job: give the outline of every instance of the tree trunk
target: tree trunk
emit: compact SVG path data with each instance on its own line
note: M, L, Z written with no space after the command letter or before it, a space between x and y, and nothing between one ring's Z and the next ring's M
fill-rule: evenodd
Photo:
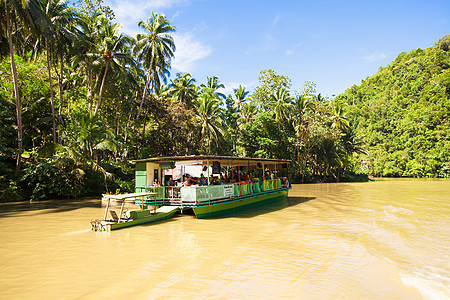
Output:
M106 60L106 62L105 71L103 76L101 85L99 94L99 98L95 109L94 114L96 114L99 108L101 101L104 88L104 86L106 79L109 64L109 60Z
M88 107L88 111L91 112L92 110L93 102L92 104L92 99L93 91L92 93L93 87L93 77L92 72L89 72L88 83L88 92L87 96L89 103Z
M153 67L154 59L153 55L151 61L149 68L148 73L146 80L142 97L138 112L136 116L136 120L139 119L141 111L145 97L145 96L147 89L148 86L150 82L152 69Z
M47 53L47 66L49 79L50 89L50 100L51 104L52 122L53 138L53 142L56 143L56 133L55 114L54 104L53 93L53 84L51 72L51 62L49 49L48 44L48 40L49 39L45 38L45 45Z
M139 119L143 104L145 97L145 93L146 95L147 88L150 82L151 73L149 69L149 71L146 80L142 97L138 111L136 116L136 120L138 120Z
M16 110L16 114L18 129L18 148L16 160L15 176L17 177L20 175L21 165L21 155L23 150L22 137L22 130L21 107L21 103L19 93L17 73L14 57L14 52L12 40L12 34L10 24L9 4L5 0L6 22L9 48L11 63L11 68L13 76L13 81L15 98Z
M59 123L63 126L62 112L63 102L63 86L62 82L63 72L63 58L61 54L60 61L60 71L59 73L55 64L54 66L54 70L58 77L59 99L58 115ZM60 127L58 131L58 143L62 145L62 140L61 136ZM70 107L69 110L70 112Z

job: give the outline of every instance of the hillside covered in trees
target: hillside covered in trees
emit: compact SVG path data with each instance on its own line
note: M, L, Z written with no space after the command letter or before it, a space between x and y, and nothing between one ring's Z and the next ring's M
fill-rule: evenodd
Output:
M290 79L270 69L261 71L258 85L253 92L241 85L227 95L223 94L224 86L214 74L200 83L188 73L180 73L170 76L172 58L177 51L172 35L176 29L163 14L153 14L138 24L144 32L133 37L119 33L120 25L113 22L114 12L99 1L79 0L74 8L65 1L32 0L0 2L0 57L0 201L31 200L80 197L119 190L124 192L133 190L133 166L127 162L132 159L164 155L212 154L291 159L290 175L294 182L320 182L367 179L367 175L386 176L449 177L449 62L448 35L431 48L401 54L392 64L334 99L325 99L316 89L316 83L309 82L293 87Z
M375 75L364 80L360 86L353 86L334 100L347 104L347 115L354 126L368 154L361 157L362 166L373 176L414 177L450 177L450 171L450 35L446 35L433 46L426 49L419 49L406 53L402 53L388 66L380 69Z

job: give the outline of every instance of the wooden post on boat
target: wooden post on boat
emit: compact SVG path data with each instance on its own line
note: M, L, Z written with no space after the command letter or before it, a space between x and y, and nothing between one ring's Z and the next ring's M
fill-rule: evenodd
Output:
M241 196L241 187L240 172L240 168L239 159L238 162L238 178L239 184L238 182L239 186L239 196Z
M206 189L208 196L209 205L211 205L210 200L210 195L209 191L210 185L210 175L209 160L207 160L207 173L208 177L207 181L207 185Z
M104 220L106 221L108 211L109 207L110 199L108 196L108 201L107 202L105 211Z
M142 196L141 199L141 208L143 212L144 209L144 196Z
M157 193L155 193L154 198L154 212L156 215L156 203Z
M276 189L277 189L276 185L277 179L277 167L276 169L277 165L275 161L275 167L273 184L273 188Z
M265 187L264 182L265 182L264 178L265 174L265 169L264 162L262 162L262 190L265 191Z
M124 207L125 201L125 197L123 200L122 198L122 203L120 213L118 217L118 223L122 222L121 221L121 219Z

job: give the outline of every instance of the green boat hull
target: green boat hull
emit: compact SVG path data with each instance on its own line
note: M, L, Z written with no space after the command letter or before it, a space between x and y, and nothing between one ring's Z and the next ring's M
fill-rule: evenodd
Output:
M279 190L268 192L262 194L246 196L238 198L234 200L220 203L202 206L193 207L193 211L198 219L207 218L211 218L231 214L237 211L244 210L256 206L258 206L281 200L286 199L288 192L288 188Z
M138 219L125 221L120 223L107 223L103 224L106 231L115 230L119 229L133 226L162 221L168 219L174 215L177 210L178 209L175 209L169 212L153 214L147 217Z

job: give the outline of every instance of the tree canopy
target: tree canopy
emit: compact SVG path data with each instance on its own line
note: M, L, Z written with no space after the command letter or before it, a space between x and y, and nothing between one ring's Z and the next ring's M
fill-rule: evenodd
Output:
M258 85L253 92L241 85L228 95L224 94L225 86L216 75L197 80L188 73L179 73L170 81L171 60L177 50L172 35L176 27L162 14L153 13L139 24L146 32L133 37L122 35L113 21L113 12L100 1L78 1L74 8L64 1L33 0L24 2L16 1L1 2L1 22L6 31L1 31L0 96L0 201L32 199L75 197L117 190L130 191L133 185L130 159L165 155L215 154L292 159L289 176L296 182L316 182L366 179L368 176L450 177L450 125L448 121L450 108L449 36L442 37L433 47L400 54L391 64L334 99L328 99L318 92L315 82L307 81L294 92L290 78L270 69L261 71Z

